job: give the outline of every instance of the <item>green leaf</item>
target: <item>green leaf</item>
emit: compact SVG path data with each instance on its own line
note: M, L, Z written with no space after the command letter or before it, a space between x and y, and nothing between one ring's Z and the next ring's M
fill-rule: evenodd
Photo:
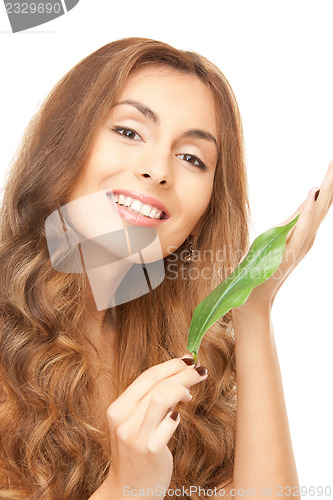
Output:
M257 237L252 244L246 256L235 270L208 295L195 309L192 318L189 331L187 350L192 352L196 361L199 348L203 337L207 330L220 318L225 314L232 309L243 305L253 289L268 279L277 269L281 263L285 248L287 235L296 223L300 214L298 214L292 221L285 225L269 229Z

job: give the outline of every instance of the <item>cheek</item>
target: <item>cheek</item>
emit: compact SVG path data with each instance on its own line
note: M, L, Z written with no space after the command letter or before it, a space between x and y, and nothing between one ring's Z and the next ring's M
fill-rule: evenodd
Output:
M107 169L108 165L112 164L116 153L114 149L110 147L107 143L100 142L96 146L93 151L91 157L90 155L89 161L86 169L90 172L94 169L96 171L102 171Z
M88 160L84 168L84 173L85 183L91 185L95 185L107 178L115 174L119 171L123 170L124 164L124 156L115 148L105 144L101 144L96 146Z
M183 206L189 218L197 221L202 215L205 211L209 203L211 197L213 184L213 180L209 179L206 183L201 183L197 188L197 189L192 191L192 196L187 196Z

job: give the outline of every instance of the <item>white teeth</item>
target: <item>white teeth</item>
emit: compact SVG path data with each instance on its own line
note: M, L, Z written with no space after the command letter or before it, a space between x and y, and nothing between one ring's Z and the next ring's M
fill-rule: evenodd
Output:
M151 206L147 204L144 204L140 212L140 216L141 214L147 216L148 216L152 210L151 211Z
M148 204L143 204L138 200L122 194L116 195L118 194L108 193L108 197L113 201L120 205L127 207L131 211L138 214L143 215L147 217L155 219L159 219L163 211L159 209Z
M155 218L157 210L157 208L155 207L153 207L149 215L150 217Z
M131 206L132 210L138 213L140 212L142 207L142 203L140 201L135 199L132 203Z

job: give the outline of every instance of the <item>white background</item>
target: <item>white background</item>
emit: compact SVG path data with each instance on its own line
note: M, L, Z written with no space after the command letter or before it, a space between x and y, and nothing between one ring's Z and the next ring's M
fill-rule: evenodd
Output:
M218 1L144 0L140 2L103 0L81 0L77 6L67 14L47 24L13 35L1 1L0 24L1 77L0 82L1 135L0 162L1 184L21 134L35 110L54 84L77 62L106 43L126 36L140 36L162 40L178 48L196 51L203 54L220 67L232 85L239 103L244 125L253 222L253 237L284 220L295 211L313 186L319 188L333 154L333 96L333 39L332 34L333 4L329 1ZM331 485L333 492L332 427L333 416L332 399L333 364L332 359L332 285L333 207L320 228L313 248L283 285L274 304L273 319L296 461L301 485Z

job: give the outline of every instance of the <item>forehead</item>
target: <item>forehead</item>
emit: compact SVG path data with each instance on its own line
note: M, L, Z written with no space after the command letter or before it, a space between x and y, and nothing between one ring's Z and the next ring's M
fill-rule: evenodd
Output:
M207 128L216 133L216 106L214 97L209 87L200 78L195 75L182 72L170 67L160 64L155 64L142 67L132 72L129 76L117 100L118 101L128 98L135 99L150 107L154 111L161 115L161 119L171 117L180 119L194 121L199 125Z

